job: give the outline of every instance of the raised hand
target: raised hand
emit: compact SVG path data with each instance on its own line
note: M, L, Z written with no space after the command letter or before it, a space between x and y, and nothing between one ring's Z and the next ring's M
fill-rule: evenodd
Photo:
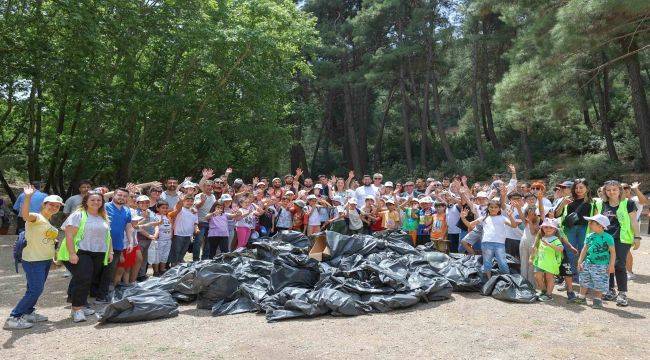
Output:
M214 170L210 168L207 168L202 170L202 177L205 179L211 179L213 176L214 178Z
M162 183L158 181L154 181L150 183L151 187L155 187L159 188L162 187Z
M640 184L640 182L633 182L631 185L631 189L633 190L637 190L639 188Z
M351 179L355 177L355 174L353 170L350 170L348 174L348 179Z
M516 173L516 168L514 164L508 164L507 166L511 174L512 173Z
M460 215L462 219L463 218L466 218L469 214L469 209L465 208L463 208Z
M23 191L26 197L31 196L35 193L35 188L33 185L29 184L23 188Z
M300 168L297 168L295 172L295 177L298 178L302 176L303 172L304 171Z

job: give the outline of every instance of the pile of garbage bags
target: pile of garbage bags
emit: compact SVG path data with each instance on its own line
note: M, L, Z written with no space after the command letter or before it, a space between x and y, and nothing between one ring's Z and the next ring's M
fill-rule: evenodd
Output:
M421 302L437 301L449 299L453 291L460 292L474 291L502 300L520 302L532 302L536 300L534 288L522 276L505 274L494 276L486 283L481 274L481 257L456 254L448 255L434 251L431 246L413 247L409 235L398 231L350 236L328 231L310 239L302 233L286 231L269 238L260 238L251 241L248 249L218 255L215 259L181 264L168 270L163 276L149 279L125 290L116 291L114 299L102 316L100 322L123 322L148 320L176 316L178 312L177 302L196 302L197 308L209 310L215 316L252 312L264 313L268 322L293 318L321 316L327 314L348 316L383 312L409 307ZM319 254L314 253L314 241L321 241ZM515 258L509 258L509 262L516 263Z

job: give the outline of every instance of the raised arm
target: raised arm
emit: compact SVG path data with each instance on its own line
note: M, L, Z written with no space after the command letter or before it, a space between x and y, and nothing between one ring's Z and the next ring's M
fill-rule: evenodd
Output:
M32 184L25 186L23 190L24 194L24 198L21 207L21 217L27 222L34 222L37 218L36 214L29 212L31 199L33 194L35 193L35 188Z

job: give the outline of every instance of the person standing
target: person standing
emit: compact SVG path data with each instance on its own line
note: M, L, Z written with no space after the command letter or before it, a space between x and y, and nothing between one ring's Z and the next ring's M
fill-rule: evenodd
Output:
M23 190L24 200L21 206L21 217L26 221L25 235L26 245L23 251L21 263L27 279L27 289L25 294L12 311L4 326L5 329L26 329L32 327L34 323L49 320L44 316L37 313L34 307L43 291L44 287L55 252L55 241L59 231L50 224L51 217L58 212L63 204L62 199L56 195L47 196L44 201L39 213L30 212L30 204L33 196L37 190L32 185L28 185Z
M41 183L38 181L32 181L31 186L35 189L29 201L29 212L34 213L40 213L42 205L44 200L48 195L40 190L41 188ZM25 221L22 216L22 205L25 200L25 194L24 192L19 195L14 204L13 209L15 214L17 214L17 218L16 235L21 234L19 233L25 229Z
M110 223L110 236L112 240L112 251L113 255L112 260L108 266L102 269L97 296L95 302L100 303L108 303L109 288L114 276L117 265L120 261L124 261L122 253L124 249L124 240L126 235L128 245L135 243L133 238L134 228L132 224L131 212L129 208L124 206L129 196L129 191L124 188L119 188L115 191L111 202L105 205L106 212Z
M372 184L372 180L370 175L363 175L363 186L358 187L355 191L355 196L358 204L365 204L365 199L369 196L375 197L377 192L377 188Z
M67 217L73 212L80 207L83 197L90 191L92 187L92 183L88 180L80 180L78 186L79 194L74 195L67 199L64 206L63 210L63 214Z
M200 185L202 192L194 196L194 206L197 211L199 231L193 242L193 261L197 261L200 259L208 259L209 254L214 253L209 249L210 244L207 240L207 236L209 229L209 223L206 217L216 202L215 196L213 193L213 180L206 180Z
M180 195L178 191L178 180L172 177L171 177L166 180L165 184L166 190L161 194L160 199L168 203L170 208L175 208L176 204L180 201Z

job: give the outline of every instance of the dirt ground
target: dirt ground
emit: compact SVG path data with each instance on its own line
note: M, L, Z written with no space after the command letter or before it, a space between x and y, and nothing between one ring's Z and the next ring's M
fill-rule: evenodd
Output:
M454 293L450 300L419 305L408 309L388 313L354 317L325 316L312 319L300 319L268 324L262 315L248 314L214 317L207 310L197 310L193 305L181 306L179 317L158 321L117 325L98 325L95 317L84 323L74 324L69 317L70 309L65 307L65 291L68 279L62 277L63 269L51 271L44 293L37 306L39 312L49 317L49 321L21 331L0 331L0 356L6 359L63 358L70 359L113 358L165 359L170 358L240 358L244 359L315 358L455 358L466 359L489 358L503 359L518 358L592 359L601 358L634 359L647 358L650 348L647 338L650 330L650 238L646 237L641 249L635 252L637 279L629 284L630 306L624 309L607 302L604 310L594 310L589 307L567 304L565 294L556 295L552 303L520 304L506 303L474 293L468 294ZM0 237L0 312L6 317L24 292L24 274L16 274L13 268L12 249L13 237Z

